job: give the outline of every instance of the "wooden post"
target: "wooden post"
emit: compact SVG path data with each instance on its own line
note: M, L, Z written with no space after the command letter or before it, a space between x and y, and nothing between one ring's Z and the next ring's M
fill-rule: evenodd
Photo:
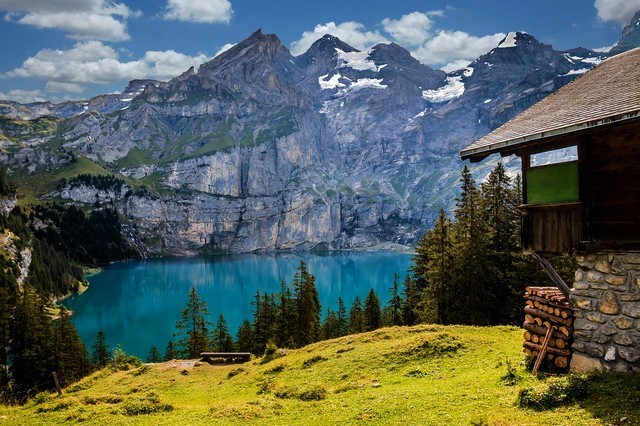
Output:
M543 344L533 369L532 374L536 375L541 363L544 358L552 333L556 328L557 327L553 326L548 328L545 336Z
M58 395L62 395L62 390L59 381L58 376L56 372L53 372L52 374L55 386L58 393Z

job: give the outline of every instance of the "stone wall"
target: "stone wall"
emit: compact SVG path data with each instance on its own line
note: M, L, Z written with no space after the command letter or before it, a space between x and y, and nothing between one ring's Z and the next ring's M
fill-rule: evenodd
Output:
M570 370L578 372L597 370L630 371L640 371L640 253L599 253L576 257L581 268L576 273L573 288L573 302L575 314L573 353Z

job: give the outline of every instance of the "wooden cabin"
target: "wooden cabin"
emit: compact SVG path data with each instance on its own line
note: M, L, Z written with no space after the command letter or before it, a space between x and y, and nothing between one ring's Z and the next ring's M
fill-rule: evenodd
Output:
M522 161L523 192L522 217L522 242L527 252L575 254L581 266L573 285L572 301L576 318L573 348L575 354L571 364L572 370L581 371L600 369L640 371L640 49L634 49L606 60L585 74L461 151L461 158L477 162L494 153L519 156Z

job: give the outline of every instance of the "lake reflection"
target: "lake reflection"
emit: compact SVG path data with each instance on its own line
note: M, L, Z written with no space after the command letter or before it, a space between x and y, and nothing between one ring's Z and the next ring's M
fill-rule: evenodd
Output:
M403 278L410 266L410 254L383 252L328 252L261 255L252 254L181 258L169 258L111 264L100 273L89 278L91 285L84 294L66 299L64 304L74 312L73 320L83 340L89 349L98 330L103 330L110 345L121 344L125 351L145 359L152 345L158 347L162 354L175 329L174 325L186 303L189 289L194 285L201 299L207 302L212 323L222 312L227 322L231 333L235 336L238 327L245 318L251 319L251 303L257 290L261 292L278 292L282 278L291 286L295 271L301 260L307 262L309 270L315 277L323 312L328 308L336 309L338 297L342 297L348 309L356 295L363 299L372 287L384 304L389 298L388 290L392 285L394 272Z

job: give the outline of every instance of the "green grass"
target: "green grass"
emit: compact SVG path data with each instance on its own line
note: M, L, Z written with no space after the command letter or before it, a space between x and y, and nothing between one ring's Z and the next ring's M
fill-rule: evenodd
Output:
M48 170L42 168L38 169L36 173L30 174L24 169L20 169L16 174L11 176L11 181L17 185L19 189L18 199L20 205L28 205L40 203L36 196L45 194L54 191L59 180L63 178L68 180L82 174L110 175L114 173L86 157L78 156L76 161L59 168ZM130 179L125 178L125 182L129 183Z
M425 326L394 327L319 343L295 350L268 362L258 359L239 366L186 366L171 362L120 372L101 371L66 389L62 397L50 393L41 394L23 407L0 407L0 416L6 416L2 424L51 424L72 423L121 425L128 424L154 425L245 424L303 424L308 425L372 423L398 425L453 425L488 424L505 425L596 425L617 424L622 417L627 417L627 425L640 425L640 382L637 375L597 375L578 379L587 392L572 395L549 408L520 406L518 395L529 389L530 401L536 401L549 389L565 389L554 383L564 379L534 378L524 370L521 352L521 330L511 327Z

